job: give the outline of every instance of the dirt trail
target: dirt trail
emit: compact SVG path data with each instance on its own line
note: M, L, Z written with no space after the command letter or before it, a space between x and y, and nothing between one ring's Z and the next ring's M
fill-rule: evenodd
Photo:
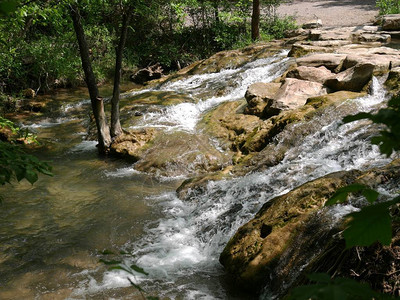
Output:
M278 9L278 14L283 15L291 15L295 16L297 23L300 25L308 21L314 20L317 18L321 19L324 27L329 26L349 26L370 24L378 13L375 0L342 0L344 1L336 0L293 0L281 5Z

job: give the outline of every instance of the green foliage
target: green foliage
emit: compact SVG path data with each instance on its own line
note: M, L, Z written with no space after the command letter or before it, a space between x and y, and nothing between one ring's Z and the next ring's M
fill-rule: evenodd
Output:
M358 299L362 300L371 299L391 299L374 291L366 284L360 283L354 280L346 278L337 278L331 279L328 274L316 273L308 276L311 281L316 283L315 284L297 287L290 294L288 298L290 300L308 300L310 299L315 300L319 299L330 300L335 300Z
M289 16L283 17L273 16L269 18L268 18L263 22L261 24L261 34L267 35L273 38L277 39L284 38L287 32L291 30L293 30L297 28L297 26L293 17L287 17Z
M393 153L391 152L400 150L400 122L397 120L400 120L400 96L394 96L388 103L388 107L384 109L380 109L376 114L366 113L359 113L355 115L350 116L346 116L343 120L344 123L347 123L363 119L368 119L377 124L383 124L386 128L380 132L381 135L372 138L371 143L379 146L381 153L389 156Z
M0 141L0 185L4 185L6 183L11 183L11 179L15 179L20 182L22 179L26 179L32 184L38 180L38 172L47 175L52 176L50 164L41 161L34 156L26 154L19 146Z
M20 145L16 145L11 140L11 143L2 141L0 141L0 186L9 183L13 180L21 181L22 179L26 179L32 184L38 180L38 173L41 173L52 177L51 166L46 162L40 161L37 157L27 154L22 150ZM21 135L23 131L12 122L4 118L0 117L0 128L6 127L10 129L17 137ZM36 137L26 131L25 132L23 138L32 139L30 140L36 141Z
M379 0L376 2L376 6L379 8L379 12L381 15L390 14L396 14L400 13L400 1L398 0Z
M149 275L144 269L134 264L129 265L123 262L120 255L132 258L132 256L129 252L121 251L119 253L118 259L110 259L112 260L100 259L99 261L108 266L110 271L113 270L120 270L125 272L135 277L138 273L144 275ZM145 290L141 286L135 283L128 277L127 278L132 286L140 292L143 299L152 300L158 300L158 297L150 296L144 296ZM100 253L106 256L116 256L114 252L107 250L105 250Z

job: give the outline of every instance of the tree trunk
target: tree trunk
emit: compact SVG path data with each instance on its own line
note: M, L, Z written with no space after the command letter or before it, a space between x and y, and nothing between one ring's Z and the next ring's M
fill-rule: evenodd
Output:
M253 0L253 11L252 15L251 28L252 40L255 41L259 39L260 37L259 29L260 21L260 0Z
M70 12L73 22L74 29L77 37L81 57L82 65L85 75L85 79L90 96L94 116L98 133L99 153L107 153L111 142L110 132L106 121L106 117L104 111L104 106L103 99L99 95L95 77L92 69L88 47L82 24L78 6L75 4L70 5Z
M114 82L113 95L111 101L112 108L111 109L111 137L114 138L122 134L122 128L120 122L120 111L119 107L120 95L120 87L121 73L122 65L123 51L127 37L128 27L131 15L131 11L127 11L123 16L121 31L121 35L119 41L119 43L116 49L116 60L115 67Z

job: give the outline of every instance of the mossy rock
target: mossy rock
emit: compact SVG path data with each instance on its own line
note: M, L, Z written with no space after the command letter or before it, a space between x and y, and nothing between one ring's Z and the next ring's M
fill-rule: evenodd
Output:
M261 288L270 271L274 266L281 255L289 246L294 237L298 234L302 226L310 217L313 213L321 208L327 199L339 188L349 183L353 182L360 173L355 171L353 172L337 172L307 183L284 195L275 198L266 203L251 221L239 228L235 235L230 240L221 254L220 261L228 272L233 275L238 283L244 287L257 290Z

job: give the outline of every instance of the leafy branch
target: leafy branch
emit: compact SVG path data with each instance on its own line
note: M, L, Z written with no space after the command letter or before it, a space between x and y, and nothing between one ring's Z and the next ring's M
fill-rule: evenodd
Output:
M137 273L148 276L149 275L144 269L140 267L135 264L128 265L119 258L117 259L110 259L112 260L101 259L98 261L108 266L109 271L116 270L120 270L125 272L135 277ZM148 300L158 300L158 297L150 296L145 296L146 291L139 285L135 283L127 276L127 279L133 287L139 291L143 299ZM105 250L100 254L108 256L111 255L116 255L111 251ZM125 256L129 256L131 257L133 256L129 253L122 251L118 254Z

